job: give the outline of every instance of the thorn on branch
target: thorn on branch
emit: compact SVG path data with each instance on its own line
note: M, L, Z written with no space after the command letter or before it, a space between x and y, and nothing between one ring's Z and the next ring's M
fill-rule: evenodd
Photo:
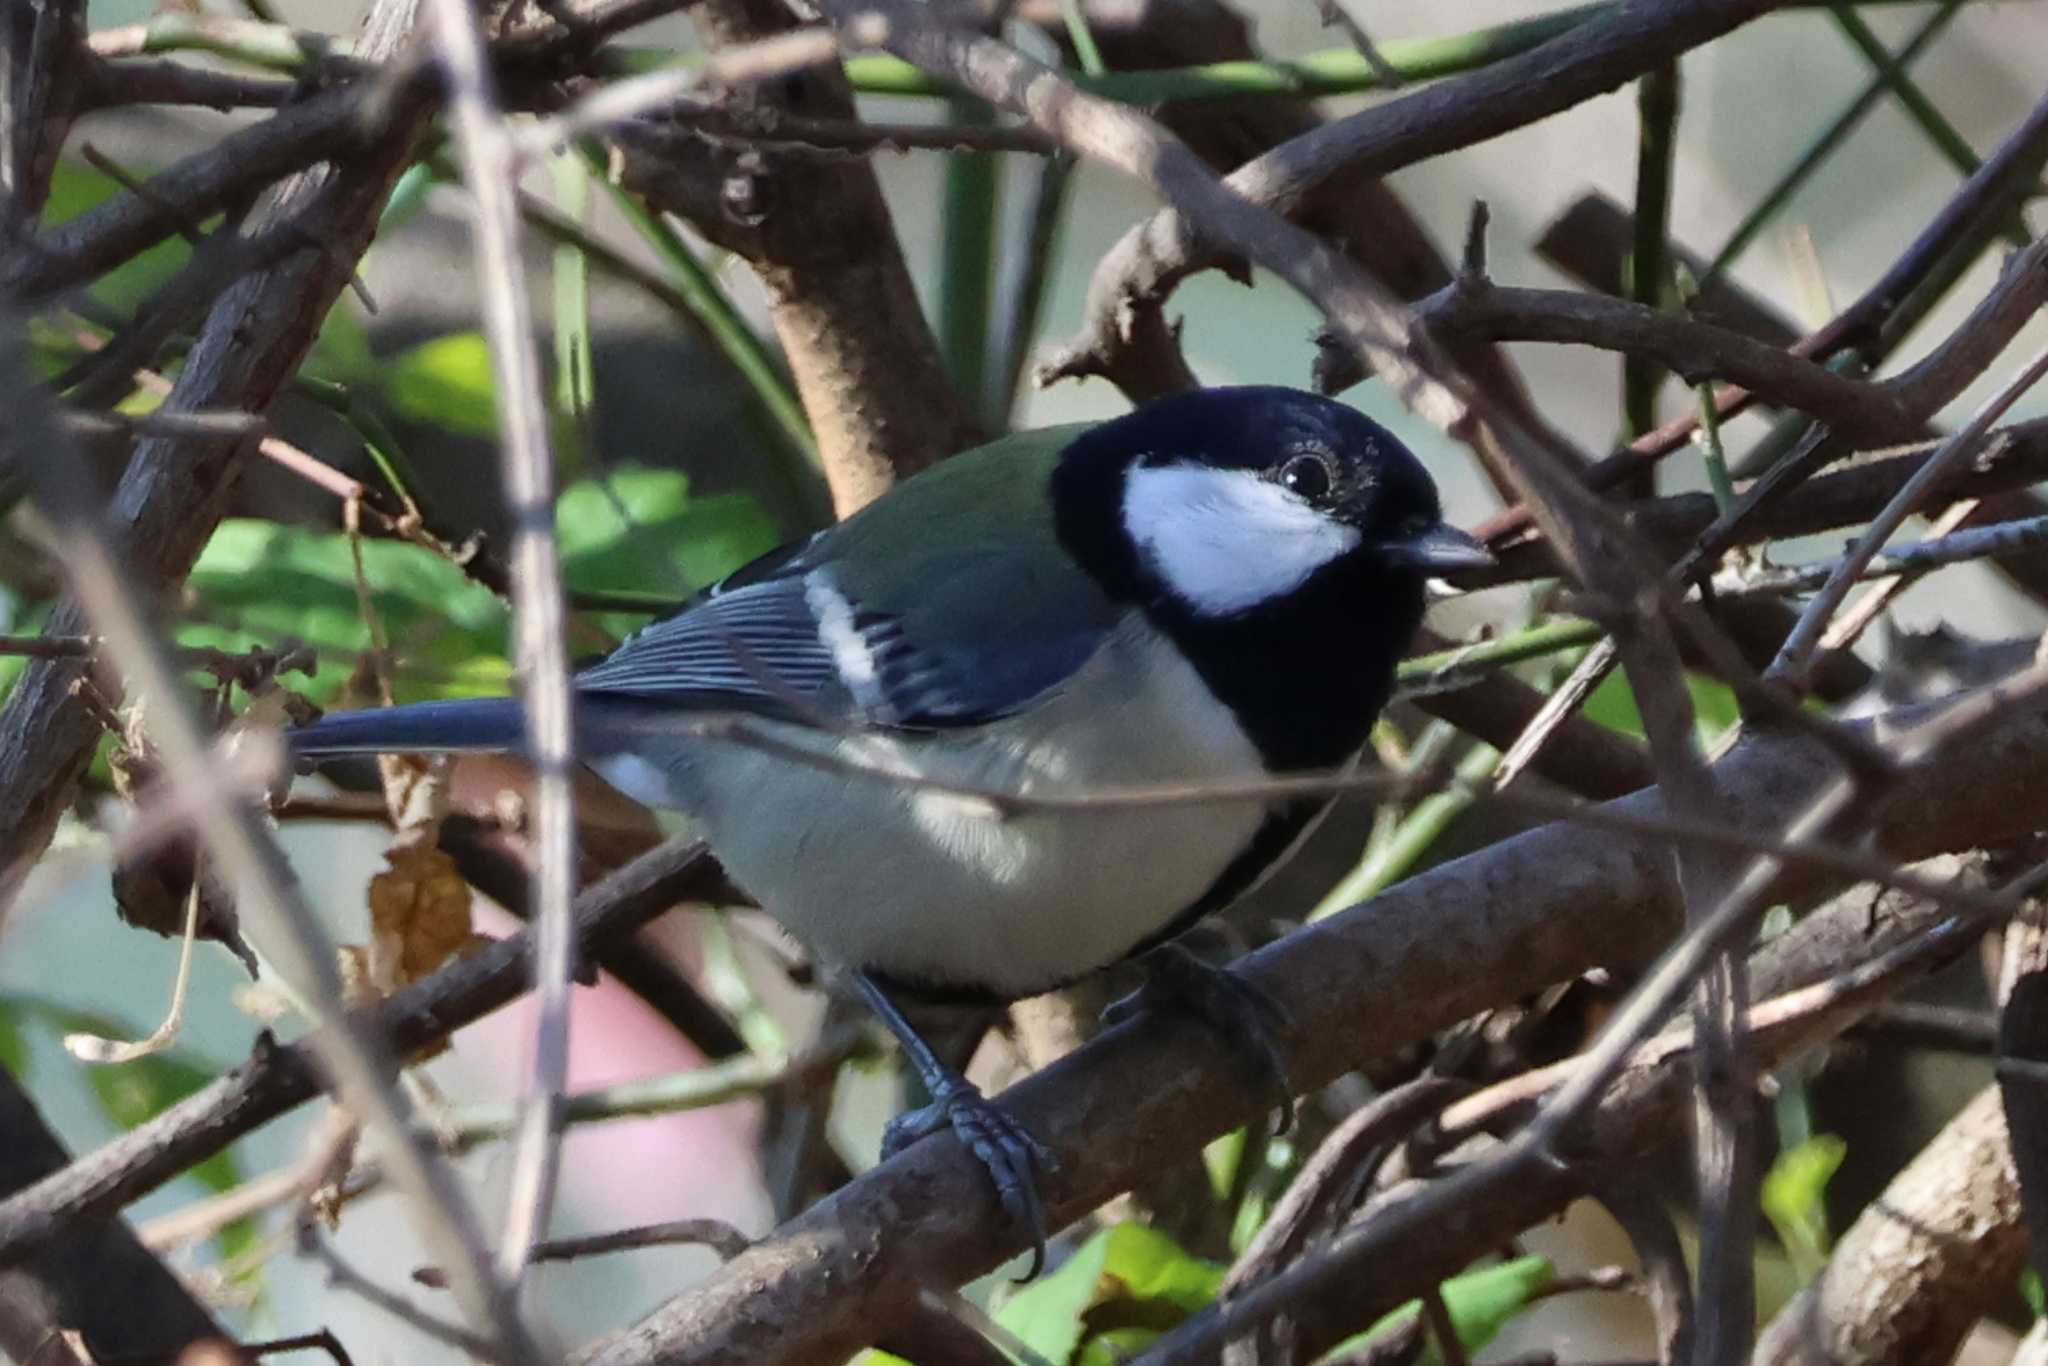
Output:
M1480 199L1473 202L1468 218L1457 284L1467 288L1483 285L1487 277L1487 234L1490 222L1490 207L1487 201Z

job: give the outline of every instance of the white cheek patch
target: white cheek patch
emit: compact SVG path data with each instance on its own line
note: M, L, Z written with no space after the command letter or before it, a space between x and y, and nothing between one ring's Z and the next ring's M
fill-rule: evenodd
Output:
M1357 529L1321 513L1299 497L1249 471L1181 464L1159 467L1133 466L1127 474L1123 502L1123 526L1150 566L1176 598L1201 615L1224 617L1292 592L1326 564L1356 548L1362 539Z

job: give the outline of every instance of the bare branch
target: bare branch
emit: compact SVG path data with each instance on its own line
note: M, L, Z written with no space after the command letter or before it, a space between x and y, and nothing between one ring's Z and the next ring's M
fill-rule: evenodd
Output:
M1553 825L1414 876L1368 903L1280 941L1240 965L1255 982L1288 1000L1296 1022L1282 1042L1289 1073L1304 1089L1496 1003L1580 973L1593 963L1633 961L1668 935L1680 912L1663 860L1634 843ZM933 1138L860 1178L631 1330L593 1346L582 1359L605 1366L726 1361L805 1362L850 1352L886 1330L920 1274L954 1282L981 1273L1018 1248L1022 1235L1003 1223L976 1163L949 1138ZM1199 1029L1163 1019L1117 1028L1005 1094L1005 1107L1061 1153L1062 1165L1044 1185L1052 1221L1074 1217L1256 1112L1262 1098L1216 1081L1214 1048ZM1891 857L1908 859L2012 836L2028 826L2048 785L2048 732L2034 710L2005 707L1994 731L1980 734L1946 761L1940 780L1912 785L1882 813L1877 842ZM1773 827L1832 771L1827 749L1812 739L1760 735L1722 759L1716 770L1729 809ZM1433 1260L1402 1243L1360 1281L1399 1299L1557 1207L1572 1191L1541 1176L1516 1184L1498 1205L1463 1206L1485 1217ZM1795 870L1773 888L1774 897L1798 901L1830 882ZM1595 1132L1645 1138L1640 1110ZM1658 798L1646 793L1615 804L1621 810L1658 810ZM1868 932L1868 906L1857 903L1853 923ZM1657 1122L1667 1134L1682 1109Z
M104 1217L73 1219L42 1248L0 1271L0 1349L17 1361L52 1360L42 1345L62 1329L78 1330L99 1360L136 1356L174 1356L191 1343L225 1336L210 1314L179 1283L175 1276L142 1246L124 1220ZM0 1069L0 1189L12 1194L64 1168L71 1159L13 1076ZM114 1282L123 1287L119 1296L105 1293Z
M521 269L517 147L499 112L481 35L467 0L434 0L434 41L447 75L457 143L465 160L465 180L478 209L474 234L484 324L490 345L501 431L502 478L514 527L512 589L526 749L536 767L534 904L538 1006L529 1111L519 1139L507 1218L499 1251L499 1274L516 1283L534 1242L545 1235L558 1175L561 1110L568 1066L569 1009L574 941L571 914L577 868L573 719L566 605L554 525L555 479L540 372Z
M281 1047L265 1033L244 1065L141 1125L0 1204L0 1265L60 1232L67 1220L107 1213L147 1193L261 1125L320 1094L319 1076L309 1040ZM364 1013L358 1024L365 1035L383 1039L393 1056L407 1056L511 1001L527 988L531 969L532 937L521 933L463 958ZM701 845L675 841L645 855L580 896L575 914L580 944L594 949L616 941L672 906L699 893L715 866Z
M365 150L345 141L330 165L295 176L273 198L251 230L296 222L313 224L324 239L352 249L346 262L329 253L303 252L257 276L241 280L216 300L165 407L170 412L262 411L299 362L376 222L376 216L428 111L419 99L394 100L391 127ZM30 666L0 710L0 900L8 901L48 839L99 731L71 685L78 671L74 663L54 661ZM249 445L239 438L158 437L140 443L108 510L115 551L137 592L154 592L182 579L215 526ZM374 11L363 42L370 53L394 52L411 24L410 0L387 0ZM51 635L80 635L84 622L74 608L62 608L49 625ZM154 213L143 200L126 195L116 202ZM48 258L25 250L13 259L31 264Z
M104 631L106 654L146 706L167 785L188 803L206 850L235 889L238 909L321 1029L315 1035L314 1052L338 1099L382 1140L393 1179L411 1197L409 1209L421 1237L456 1270L456 1291L476 1329L517 1366L540 1366L545 1357L491 1271L481 1228L447 1165L428 1151L412 1132L410 1109L380 1040L360 1033L341 1009L342 991L331 946L271 833L247 801L224 799L211 782L208 749L194 711L174 681L173 666L128 590L122 568L108 549L79 462L63 451L30 383L18 344L11 353L0 349L0 391L9 394L12 413L10 458L41 476L40 505L50 523L53 556L63 563L79 608Z
M1821 1277L1782 1309L1761 1335L1755 1359L1759 1366L1802 1366L1852 1362L1870 1366L1909 1366L1952 1358L1968 1329L2006 1297L2025 1264L2027 1241L1999 1090L1985 1087L1866 1209L1838 1242Z
M1806 608L1769 672L1799 685L1809 670L1813 650L1852 583L1859 577L1892 534L1921 506L1928 494L1946 472L1971 455L1997 420L2048 371L2048 349L2043 349L1997 393L1985 401L1958 432L1934 452L1863 531L1855 545ZM2030 249L2031 269L2048 276L2048 245Z
M1322 195L1339 193L1353 182L1383 177L1418 160L1500 135L1615 88L1685 51L1703 44L1774 7L1772 0L1692 0L1674 4L1632 0L1520 56L1447 80L1294 138L1233 172L1226 183L1247 200L1293 216L1306 212ZM1053 374L1113 373L1124 363L1119 353L1144 333L1131 320L1157 315L1171 289L1189 274L1221 262L1220 251L1239 249L1235 243L1203 239L1216 225L1192 220L1178 204L1128 232L1100 263L1091 281L1084 331L1048 369Z
M772 319L818 444L835 511L842 516L882 493L895 481L974 443L981 436L970 407L949 381L898 244L895 229L871 165L822 162L806 153L744 148L739 156L691 134L633 125L618 132L622 183L654 207L686 219L711 240L748 258L768 292ZM699 31L715 50L776 38L796 26L788 9L772 0L703 0L693 15ZM829 65L792 76L779 88L742 88L737 102L840 120L855 117L851 90L839 69Z

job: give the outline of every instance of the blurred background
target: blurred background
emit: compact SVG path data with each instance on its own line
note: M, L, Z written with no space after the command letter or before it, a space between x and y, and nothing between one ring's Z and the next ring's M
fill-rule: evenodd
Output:
M559 434L565 481L583 483L570 546L619 585L676 598L810 524L818 504L724 368L642 288L590 269L588 408ZM74 1152L96 1146L185 1084L245 1057L260 1022L244 1008L248 978L227 954L203 945L179 1056L198 1072L126 1077L87 1070L57 1046L58 1033L86 1014L136 1037L153 1027L168 993L177 945L116 925L103 835L72 821L0 933L0 1001L38 1098ZM463 191L414 182L361 270L375 313L345 294L310 369L346 385L396 434L424 498L445 524L504 530ZM1683 61L1671 220L1675 243L1710 259L1817 132L1871 80L1871 67L1818 10L1794 9L1755 22ZM1961 174L1895 100L1885 99L1730 267L1727 277L1806 332L1873 281L1953 193ZM1390 182L1450 258L1475 200L1491 206L1490 273L1503 284L1576 285L1536 249L1547 228L1592 192L1626 205L1633 198L1639 119L1629 88L1496 140L1398 173ZM764 1233L773 1209L760 1181L753 1104L576 1128L570 1135L557 1234L702 1215ZM2039 98L2048 65L2048 10L2032 0L1964 4L1913 66L1914 78L1969 147L1988 152ZM227 1298L251 1337L331 1326L359 1362L440 1360L447 1352L356 1296L330 1290L326 1267L286 1253L249 1281L219 1274L256 1232L185 1248L177 1263ZM1308 383L1316 316L1288 289L1262 277L1248 289L1210 272L1176 293L1188 361L1204 383ZM474 670L477 689L501 687L503 624L489 595L458 579L381 597L408 566L380 552L369 565L401 661ZM538 1302L571 1340L628 1322L713 1264L703 1248L649 1250L539 1269ZM1082 166L1050 271L1039 350L1074 333L1091 270L1121 234L1156 206L1143 187ZM571 1084L579 1090L678 1071L699 1058L631 995L610 982L577 995ZM1623 429L1619 358L1560 345L1510 347L1545 418L1589 451L1610 450ZM513 1007L466 1031L425 1070L457 1119L480 1124L521 1089L532 1019ZM389 837L378 825L290 821L283 836L338 942L361 940L365 890ZM2040 631L2042 613L1987 572L1961 567L1930 576L1904 595L1899 619L1997 637ZM927 306L938 300L945 153L884 151L873 157ZM1575 1296L1528 1316L1494 1351L1553 1344L1581 1359L1642 1354L1649 1346L1634 1306L1620 1297ZM218 137L233 115L125 111L89 117L75 134L132 171L153 170ZM405 1274L425 1260L396 1202L376 1197L348 1210L333 1245L374 1279L445 1317L453 1308ZM1560 8L1505 0L1344 0L1376 42L1459 34ZM1407 414L1370 381L1345 398L1395 429L1438 475L1455 522L1474 524L1498 506L1464 449ZM1988 1073L1944 1060L1899 1092L1871 1100L1895 1163ZM197 579L214 604L259 598L278 575L318 570L245 529L216 544ZM539 168L525 182L633 264L662 269L645 240L581 174ZM1260 51L1284 57L1345 45L1308 0L1240 0ZM375 480L356 430L314 399L296 394L279 409L281 431L341 469ZM335 501L279 469L260 465L239 494L244 511L334 531ZM1021 389L1018 426L1109 416L1126 405L1106 382ZM816 1004L778 987L770 928L747 920L733 934L795 1042L815 1024ZM290 1163L302 1151L309 1115L299 1113L236 1145L223 1184ZM1996 270L1988 259L1957 285L1887 369L1907 365L1982 298ZM222 633L331 629L338 649L360 625L341 596L318 599L335 623L266 621L252 600L240 618L195 626ZM877 1071L838 1133L849 1164L869 1162L888 1078ZM1554 1234L1561 1261L1587 1267L1625 1256L1622 1242L1589 1216ZM1020 251L1034 157L1002 157L1005 254ZM309 29L352 34L360 7L331 0L280 0L279 17ZM544 320L564 267L553 246L529 232L526 283ZM1935 12L1929 4L1884 4L1858 13L1894 49ZM462 1161L485 1210L502 1207L505 1153L485 1143ZM730 296L765 334L760 289L741 262L703 251ZM870 117L930 123L947 117L943 99L866 97ZM187 1177L132 1210L144 1224L207 1192ZM640 29L626 41L657 50L692 44L685 21ZM59 191L83 206L105 191L83 163L67 166ZM94 0L93 28L141 21L151 5ZM1737 451L1765 430L1763 417L1741 417L1727 435ZM1997 366L1954 406L1966 412L2009 372ZM1689 390L1664 386L1662 416L1691 409ZM2036 318L2012 354L2048 343L2048 323ZM687 925L670 935L681 954L705 952ZM2048 413L2048 393L2015 409L2015 420ZM1386 96L1330 99L1337 113ZM498 935L516 923L499 914L480 927ZM620 623L600 616L587 648ZM147 275L112 286L139 298Z

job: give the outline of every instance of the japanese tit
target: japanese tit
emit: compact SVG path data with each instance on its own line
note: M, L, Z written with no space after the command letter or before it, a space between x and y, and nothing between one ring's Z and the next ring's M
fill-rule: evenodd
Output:
M1158 945L1247 892L1300 842L1327 802L1249 798L1169 804L1028 804L1135 786L1241 784L1267 775L1344 769L1359 756L1422 614L1428 576L1489 561L1475 541L1443 524L1435 486L1416 457L1381 426L1340 403L1286 388L1242 387L1173 395L1107 423L1026 432L956 456L915 477L837 526L753 562L576 676L576 733L585 761L632 797L694 817L735 880L818 954L850 970L917 1064L935 1103L892 1127L891 1147L950 1123L989 1167L1007 1207L1039 1230L1030 1170L1043 1151L915 1038L888 992L1011 1000L1061 986ZM289 736L298 756L515 749L523 742L519 704L508 698L434 702L327 716ZM1234 993L1212 981L1182 995L1255 1029L1264 1009L1217 1011ZM1026 801L1000 818L952 788L1015 794ZM1167 985L1203 975L1172 952L1155 956ZM704 721L739 715L744 734Z

